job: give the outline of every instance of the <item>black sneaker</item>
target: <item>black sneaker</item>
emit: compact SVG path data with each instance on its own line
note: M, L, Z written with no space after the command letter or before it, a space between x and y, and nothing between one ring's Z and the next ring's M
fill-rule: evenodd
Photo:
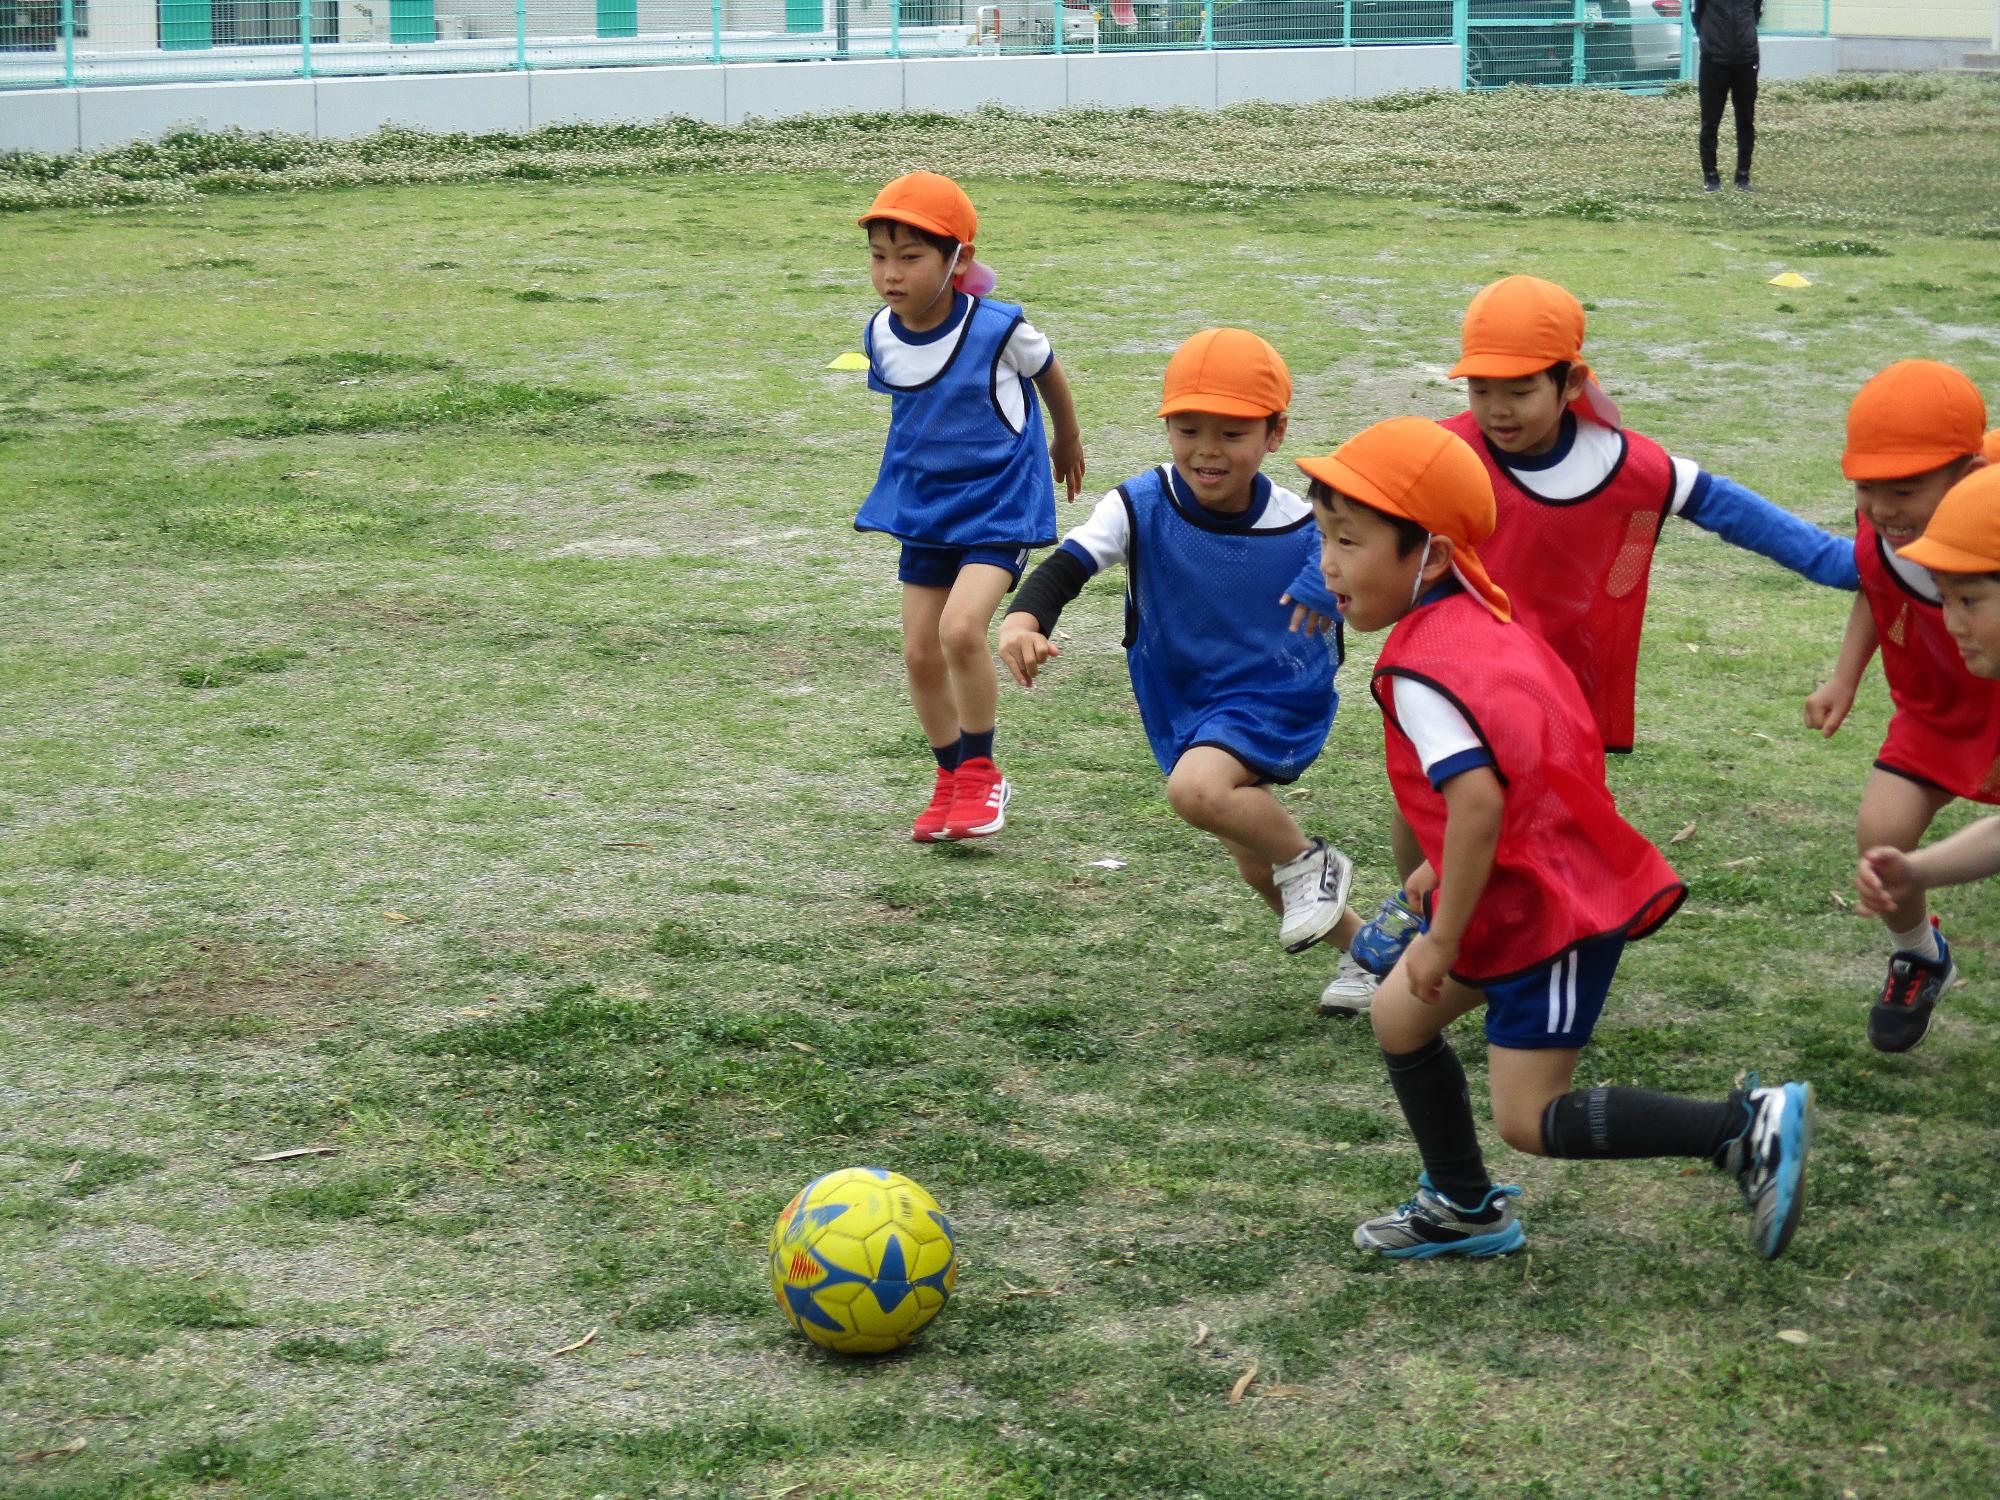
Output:
M1733 186L1736 190L1743 193L1750 193L1754 191L1749 176L1740 174L1734 178Z
M1708 193L1718 193L1721 189L1722 184L1719 175L1710 174L1704 177L1704 191Z
M1940 932L1935 934L1941 956L1933 961L1904 950L1891 955L1883 990L1869 1012L1868 1039L1877 1050L1894 1053L1907 1052L1922 1042L1930 1027L1934 1010L1945 989L1957 979L1957 972L1947 943Z

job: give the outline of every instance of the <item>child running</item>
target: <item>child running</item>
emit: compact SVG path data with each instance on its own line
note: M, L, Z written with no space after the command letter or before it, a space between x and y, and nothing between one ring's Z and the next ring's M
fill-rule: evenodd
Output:
M1852 544L1786 512L1745 487L1622 426L1620 414L1582 358L1586 319L1582 304L1561 285L1518 274L1487 285L1472 299L1463 320L1461 357L1449 375L1467 379L1469 409L1442 424L1469 444L1489 472L1499 521L1483 554L1497 583L1516 597L1518 620L1544 637L1577 678L1608 751L1627 753L1634 742L1636 669L1655 543L1666 516L1679 516L1824 585L1852 590L1858 586ZM1359 933L1352 951L1364 966L1385 973L1420 924L1397 892ZM1391 830L1399 871L1407 878L1416 854L1400 824Z
M1748 1087L1712 1103L1622 1086L1571 1090L1572 1073L1600 1013L1625 944L1656 931L1687 893L1659 851L1619 816L1606 785L1601 734L1573 675L1543 637L1513 621L1509 597L1490 577L1477 550L1495 531L1495 501L1485 465L1460 438L1419 417L1377 423L1328 456L1301 460L1322 539L1323 580L1351 629L1389 632L1370 684L1383 713L1387 767L1394 797L1437 880L1429 930L1415 937L1377 993L1370 1014L1393 1087L1424 1163L1415 1196L1396 1210L1358 1226L1356 1247L1395 1258L1500 1255L1520 1248L1526 1237L1510 1201L1520 1189L1493 1184L1482 1159L1463 1070L1443 1031L1457 1017L1484 1006L1493 1114L1502 1139L1528 1154L1586 1158L1699 1157L1734 1175L1753 1211L1755 1247L1768 1260L1784 1251L1799 1218L1811 1112L1810 1086Z
M993 760L999 682L986 637L999 602L1018 580L1029 549L1055 541L1052 464L1074 500L1085 472L1078 423L1069 387L1047 339L1025 320L1021 307L983 295L994 284L990 270L973 259L978 217L967 194L948 177L917 171L889 182L859 220L868 237L873 285L885 304L865 327L869 387L893 398L880 474L856 517L856 529L886 532L903 542L899 564L905 661L913 704L937 765L932 797L911 828L915 842L980 838L1002 830L1012 788ZM1053 444L1045 441L1038 393L1047 402L1054 429Z
M1858 849L1913 851L1940 810L1955 797L2000 804L2000 681L1974 671L1955 640L1939 587L1914 553L1945 496L1963 477L1984 463L1985 404L1970 380L1953 367L1924 359L1891 364L1863 386L1849 408L1843 471L1854 483L1859 523L1855 547L1862 585L1830 680L1805 700L1805 724L1830 737L1845 719L1869 659L1879 646L1894 708L1887 732L1863 789L1857 824ZM1928 911L1922 887L1897 886L1895 899L1878 911L1891 937L1886 979L1869 1013L1868 1038L1878 1051L1908 1052L1927 1035L1935 1006L1957 974L1949 945Z
M1634 740L1636 663L1655 543L1664 518L1677 515L1820 584L1852 591L1858 584L1852 544L1786 512L1742 485L1669 453L1655 441L1629 429L1582 357L1586 319L1582 304L1564 287L1518 274L1490 284L1471 299L1462 327L1462 356L1449 375L1467 379L1469 409L1442 424L1468 442L1487 468L1495 493L1498 523L1484 554L1499 586L1520 597L1518 619L1548 640L1579 680L1609 752L1629 752Z
M1942 499L1920 538L1899 550L1897 556L1926 567L1941 597L1943 621L1968 671L1983 679L2000 679L2000 468L1986 467L1955 485ZM1915 855L1889 845L1864 850L1855 879L1863 910L1886 917L1930 888L1961 884L2000 873L2000 816L1985 818Z
M1062 610L1099 571L1122 564L1127 572L1125 648L1141 718L1177 816L1222 841L1244 879L1281 918L1280 942L1295 953L1331 935L1341 944L1356 922L1343 914L1353 869L1347 857L1322 838L1306 838L1270 788L1296 780L1322 750L1335 710L1341 632L1329 597L1314 587L1307 599L1331 628L1293 632L1281 597L1317 555L1317 540L1307 502L1258 472L1283 439L1293 384L1282 358L1265 340L1240 328L1198 332L1168 362L1160 408L1172 461L1119 485L1027 580L1001 625L998 653L1017 681L1028 687L1059 650L1049 639ZM1366 1009L1373 978L1343 971L1327 991L1351 1015Z

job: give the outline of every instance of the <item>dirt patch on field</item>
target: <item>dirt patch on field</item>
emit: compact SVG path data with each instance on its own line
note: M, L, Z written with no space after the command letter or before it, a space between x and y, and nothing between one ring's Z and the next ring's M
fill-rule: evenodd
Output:
M391 980L388 966L363 959L316 966L269 959L254 945L205 940L185 943L186 967L179 972L107 994L78 993L76 1002L98 1019L150 1027L181 1027L250 1022L282 1023L286 1035L347 1025L356 1000L383 990Z

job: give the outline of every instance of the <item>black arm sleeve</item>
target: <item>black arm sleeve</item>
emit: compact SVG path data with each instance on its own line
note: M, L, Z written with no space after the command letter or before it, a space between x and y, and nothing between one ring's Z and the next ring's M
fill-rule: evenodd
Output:
M1051 635L1063 608L1080 593L1092 575L1081 560L1072 553L1059 548L1036 567L1018 590L1008 613L1026 612L1034 616L1043 635Z

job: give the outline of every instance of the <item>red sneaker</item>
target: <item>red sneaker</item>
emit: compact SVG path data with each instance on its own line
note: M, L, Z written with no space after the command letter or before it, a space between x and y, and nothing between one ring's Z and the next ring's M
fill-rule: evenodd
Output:
M938 768L931 800L912 826L912 839L917 842L943 841L949 837L945 830L954 799L956 777L953 771Z
M1011 795L1010 785L991 758L979 757L962 762L958 769L954 796L942 837L953 840L982 837L996 833L1005 826L1005 809Z

